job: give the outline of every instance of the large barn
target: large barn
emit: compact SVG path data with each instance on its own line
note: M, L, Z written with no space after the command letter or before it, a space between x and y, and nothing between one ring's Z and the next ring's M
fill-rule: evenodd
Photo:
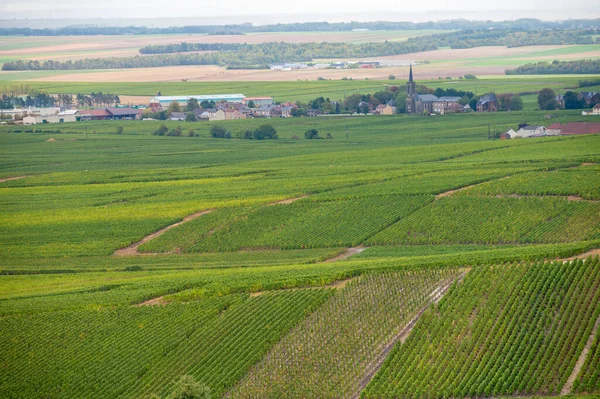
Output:
M156 106L160 105L163 109L167 109L172 102L178 102L182 106L186 106L188 101L192 98L196 98L200 104L203 101L209 101L220 102L225 101L233 103L242 103L246 97L242 94L220 94L216 95L201 95L179 96L159 96L153 97L150 101L150 108L159 108Z

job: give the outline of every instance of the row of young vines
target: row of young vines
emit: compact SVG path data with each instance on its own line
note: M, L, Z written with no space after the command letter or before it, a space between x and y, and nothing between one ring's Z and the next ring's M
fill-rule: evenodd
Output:
M600 266L598 258L585 261L563 262L475 268L467 276L462 284L452 289L439 305L424 314L405 344L396 346L377 375L362 394L362 398L418 398L485 397L507 395L558 394L570 375L600 313ZM583 378L590 387L589 376L597 375L597 360L589 362Z

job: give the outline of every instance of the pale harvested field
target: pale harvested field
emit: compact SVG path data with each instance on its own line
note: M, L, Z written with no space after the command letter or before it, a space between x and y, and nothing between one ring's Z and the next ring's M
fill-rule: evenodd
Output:
M229 70L215 66L179 66L169 67L75 72L66 74L28 79L27 72L20 73L22 80L68 82L175 82L184 79L188 81L211 81L215 82L236 81L278 81L315 80L321 77L327 79L340 79L344 78L385 80L392 74L402 79L408 74L408 67L401 66L372 69L334 69L283 71L255 70ZM559 50L570 46L530 46L517 48L495 47L482 47L470 49L446 49L393 56L370 58L374 60L404 60L429 61L429 64L419 65L417 75L419 79L434 79L447 76L456 77L471 73L479 76L502 75L506 69L517 67L525 62L533 62L538 60L600 58L600 45L598 51L573 52L559 55L547 55L548 51Z
M196 43L246 43L253 44L266 42L281 41L292 43L323 42L350 42L354 43L367 42L400 41L411 37L434 33L431 31L374 31L370 32L301 32L261 33L242 35L214 35L192 34L162 35L131 35L109 36L71 36L49 37L0 37L0 59L27 59L44 60L51 59L64 61L88 58L103 58L139 55L139 48L149 45L159 45L185 42Z

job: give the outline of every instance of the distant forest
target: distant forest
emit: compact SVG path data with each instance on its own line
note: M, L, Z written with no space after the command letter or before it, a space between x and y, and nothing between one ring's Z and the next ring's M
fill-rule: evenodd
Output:
M457 32L424 36L412 38L402 42L367 43L359 44L329 43L268 43L251 45L236 43L187 43L160 45L149 45L138 50L142 54L158 54L201 51L233 51L246 52L263 51L263 47L278 53L293 53L283 56L288 61L309 61L313 58L365 57L395 55L436 49L440 47L448 47L458 49L486 46L503 46L514 47L539 45L594 44L590 30L557 30L521 31L517 32L505 30L467 30Z
M514 69L504 71L506 75L527 75L550 74L600 74L600 59L596 59L594 60L559 61L547 62L542 62L522 65ZM585 86L580 83L580 87L585 87Z
M568 29L592 28L600 29L600 19L576 19L560 21L543 21L531 18L508 21L471 21L462 19L442 21L417 23L409 22L385 22L387 21L338 23L318 22L295 23L264 25L243 24L227 25L206 25L160 28L150 28L142 26L116 27L70 26L59 28L36 29L26 28L0 28L0 35L51 36L80 35L119 35L142 34L240 34L262 32L309 32L314 31L333 32L350 31L354 29L385 30L422 30L427 29L450 30L464 30L471 29L475 30L488 29L511 30Z
M55 61L19 60L2 64L2 70L72 70L134 68L191 65L219 65L234 69L257 69L268 68L271 63L292 62L309 62L314 59L355 58L387 56L434 50L440 47L447 47L460 49L484 46L508 46L512 47L531 45L589 44L593 43L589 30L574 30L514 32L505 30L469 30L463 31L412 38L402 42L388 42L355 44L345 43L296 43L274 42L255 44L221 44L189 43L149 46L139 49L142 54L153 54L146 56L99 58L70 61ZM215 50L208 53L197 53L208 50Z

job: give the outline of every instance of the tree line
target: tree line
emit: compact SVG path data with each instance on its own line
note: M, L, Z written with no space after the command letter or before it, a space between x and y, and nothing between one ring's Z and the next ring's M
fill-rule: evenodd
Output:
M600 74L600 59L590 60L562 61L555 60L551 62L542 62L526 64L513 69L504 71L506 75L526 75L549 74Z
M476 31L464 31L411 38L402 42L390 42L353 44L347 43L296 43L274 42L255 44L228 44L184 43L161 46L159 45L143 47L140 52L153 55L144 56L101 58L62 61L48 60L44 61L32 60L20 60L2 64L2 70L74 70L136 68L191 65L217 65L232 68L268 68L270 64L286 62L309 62L317 58L353 58L387 56L434 50L440 47L467 48L486 46L520 46L554 44L588 44L593 42L589 30L563 31L541 31L519 32L492 30L480 30ZM204 51L211 47L223 50L209 53L194 53L185 51Z
M467 29L522 30L600 28L600 19L573 19L561 21L546 21L530 18L525 18L509 21L471 21L462 19L422 22L410 22L406 21L396 22L389 21L328 23L328 22L282 23L266 25L254 25L250 23L223 25L201 25L159 28L151 28L144 26L110 27L86 26L69 26L58 28L35 29L31 28L0 28L0 35L49 36L84 35L181 34L240 34L262 32L312 32L317 31L328 32L351 31L355 29L384 30L437 30L463 30Z

